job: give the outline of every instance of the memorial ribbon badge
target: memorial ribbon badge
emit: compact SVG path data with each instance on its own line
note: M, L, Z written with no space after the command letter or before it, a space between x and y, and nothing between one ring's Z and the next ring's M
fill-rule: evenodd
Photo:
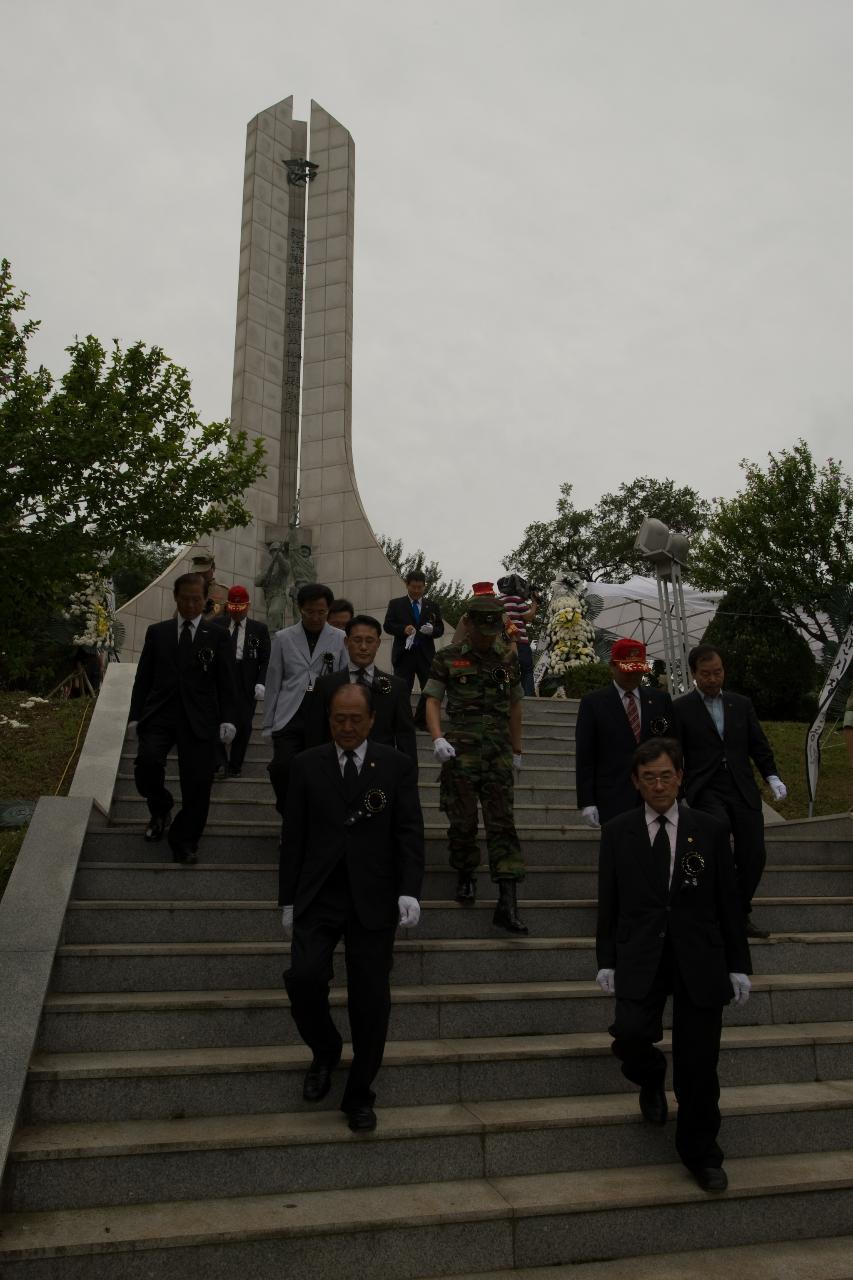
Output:
M203 670L206 673L213 662L215 658L215 651L211 648L206 646L199 649L196 654L197 659Z
M351 826L363 819L367 820L383 811L387 806L387 796L381 788L369 788L362 797L359 808L347 816L344 825Z
M391 681L387 676L381 675L377 675L374 679L372 688L378 693L388 695L392 689Z
M669 723L666 717L657 717L651 720L650 725L651 732L653 736L657 737L666 735L669 729Z
M323 671L324 674L331 674L334 669L334 655L329 651L323 653L322 657Z
M689 849L681 856L681 866L684 877L681 888L698 887L699 879L705 868L705 861L703 855L697 850ZM692 843L692 838L688 838L688 843Z

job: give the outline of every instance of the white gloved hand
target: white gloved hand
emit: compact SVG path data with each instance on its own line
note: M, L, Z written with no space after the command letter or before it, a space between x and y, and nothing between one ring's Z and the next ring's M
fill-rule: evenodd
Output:
M421 912L420 905L416 899L402 894L398 899L399 917L399 925L407 927L415 927L419 922Z
M512 760L512 766L516 785L519 784L522 767L522 754L520 753L513 753Z
M129 721L127 726L127 730L130 735L135 738L138 738L138 721Z
M582 809L581 816L585 823L592 828L598 828L600 825L599 812L597 806L587 806Z
M414 643L416 633L413 629L407 636L405 643L405 650L410 650Z
M734 1004L738 1006L743 1005L748 1001L751 990L751 983L747 975L738 973L730 973L729 976L732 987L733 993Z
M422 624L419 629L421 634L428 636L432 636L434 629L432 624L428 622Z
M287 934L292 930L293 924L294 906L291 904L282 907L282 928Z
M254 688L254 698L257 700L263 699L265 695L265 685L261 683L257 683Z
M228 722L220 723L219 732L220 741L226 744L230 744L234 739L236 735L236 727L232 724Z
M604 994L611 996L615 994L615 970L611 968L601 968L596 977L596 981Z
M770 775L766 780L775 801L784 801L787 797L788 792L786 786L777 775Z
M442 764L456 756L455 748L443 737L438 737L433 742L434 757Z

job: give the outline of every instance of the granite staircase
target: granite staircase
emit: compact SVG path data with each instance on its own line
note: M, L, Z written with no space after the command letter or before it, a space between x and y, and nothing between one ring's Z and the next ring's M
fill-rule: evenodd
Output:
M849 818L769 828L769 861L755 915L775 936L754 946L754 995L744 1010L727 1010L721 1065L729 1192L716 1198L703 1194L675 1160L671 1129L649 1131L609 1052L609 1003L594 984L595 836L578 825L573 786L573 703L525 703L525 768L515 807L529 865L522 910L532 936L515 940L492 929L492 889L480 874L481 904L466 910L452 902L433 754L421 735L421 779L429 845L422 922L398 941L389 1046L378 1084L379 1127L374 1135L352 1135L337 1110L340 1084L318 1109L300 1101L307 1053L293 1030L281 981L288 954L275 903L278 824L265 771L268 749L256 733L241 779L218 783L197 868L164 861L165 847L143 844L144 807L134 793L130 742L117 780L111 824L88 833L28 1082L24 1114L5 1176L0 1224L0 1275L11 1280L169 1280L203 1271L207 1280L293 1276L336 1278L506 1276L597 1278L749 1275L833 1280L853 1275L853 865ZM337 986L334 1007L346 1028L343 991Z

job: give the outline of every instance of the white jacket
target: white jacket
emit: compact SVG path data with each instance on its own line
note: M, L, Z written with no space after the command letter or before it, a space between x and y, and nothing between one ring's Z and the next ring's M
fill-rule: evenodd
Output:
M320 676L341 670L349 664L344 632L325 623L311 655L303 626L301 621L274 633L271 644L271 651L266 677L262 731L265 737L284 729L297 712L306 693Z

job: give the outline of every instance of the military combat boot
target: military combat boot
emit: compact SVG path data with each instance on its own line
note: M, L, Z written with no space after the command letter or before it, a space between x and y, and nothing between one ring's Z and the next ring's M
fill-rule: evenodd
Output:
M517 885L515 880L502 879L498 881L499 898L493 916L493 924L503 928L512 934L527 935L529 931L518 915L517 902Z
M468 873L464 872L459 872L455 894L455 900L462 905L469 906L474 906L476 899L476 879Z

